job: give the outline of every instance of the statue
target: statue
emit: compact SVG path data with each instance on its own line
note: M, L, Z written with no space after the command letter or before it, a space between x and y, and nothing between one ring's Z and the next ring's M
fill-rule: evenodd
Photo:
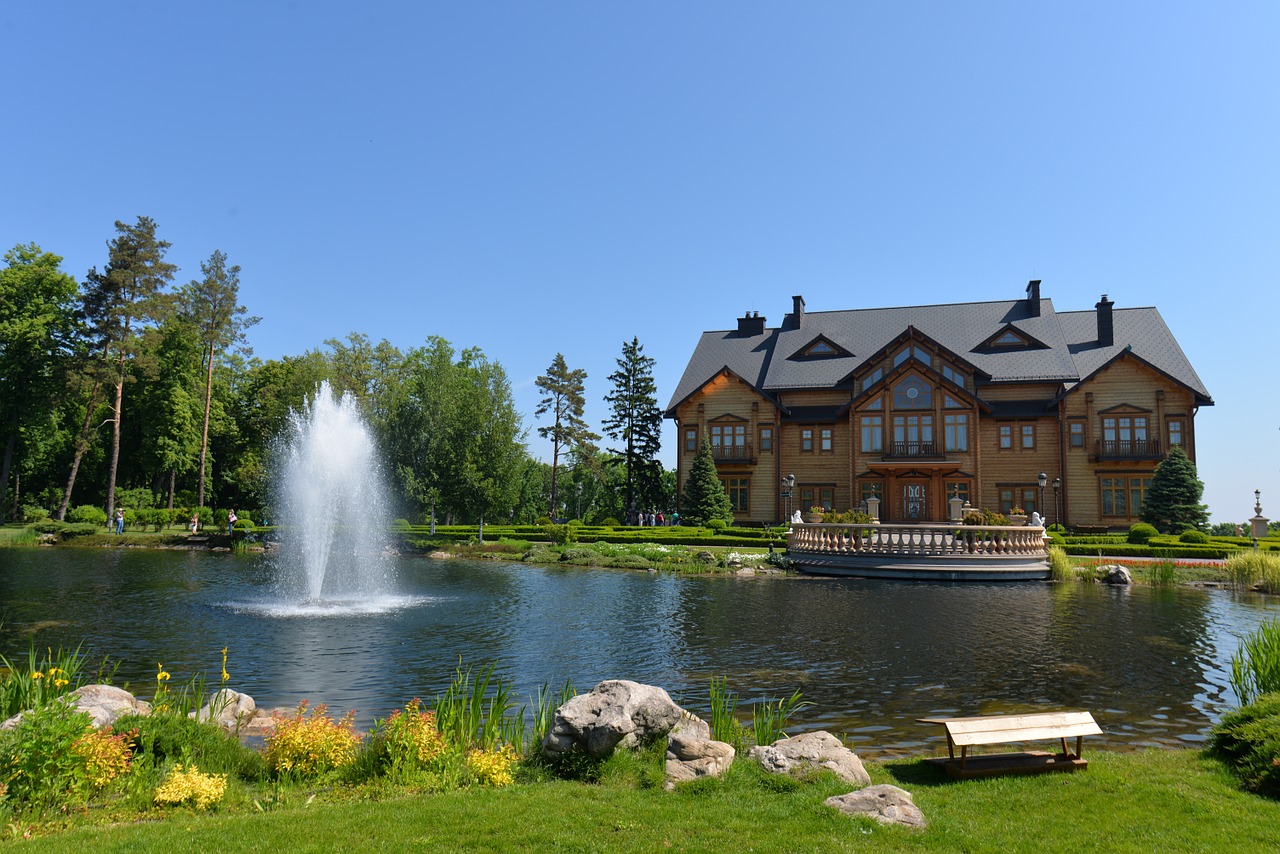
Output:
M1044 522L1038 511L1033 511L1029 520L1029 526L1034 527L1044 527Z
M791 519L791 523L802 523L803 521L801 511L797 510L793 512Z

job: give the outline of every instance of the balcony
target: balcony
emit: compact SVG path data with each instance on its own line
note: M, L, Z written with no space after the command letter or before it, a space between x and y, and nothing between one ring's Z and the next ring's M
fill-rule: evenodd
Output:
M945 457L938 442L931 440L926 441L895 441L890 443L887 452L881 457L884 461L907 459L944 459Z
M1098 440L1096 444L1096 457L1098 461L1111 460L1128 460L1161 461L1163 457L1159 440L1151 439L1133 439L1131 440Z
M741 464L755 463L754 446L748 442L743 444L712 444L712 450L713 458L716 463Z

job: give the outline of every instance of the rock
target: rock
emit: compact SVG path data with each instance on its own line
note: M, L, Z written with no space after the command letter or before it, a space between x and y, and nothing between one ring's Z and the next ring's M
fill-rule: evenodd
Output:
M616 747L633 748L667 736L681 720L684 712L663 689L626 680L608 680L598 684L591 692L573 697L555 712L552 726L542 744L542 755L552 759L577 749L596 759L607 757Z
M877 785L826 799L825 804L845 814L868 816L883 824L889 825L896 824L922 829L926 827L926 821L922 813L914 803L910 793L892 785Z
M817 770L830 770L846 782L864 786L870 783L870 778L857 755L833 735L825 731L818 731L776 741L772 745L752 747L748 755L770 772L798 776Z
M190 713L190 717L203 721L212 720L225 729L236 730L253 718L257 710L256 703L251 696L223 687L211 697L209 702L197 712Z
M694 562L695 561L702 564L709 565L717 563L717 558L712 552L705 550L700 550L693 555Z
M665 762L666 788L673 788L676 784L706 776L720 776L728 770L736 756L734 748L726 743L674 732L669 739Z
M669 734L673 737L677 734L695 738L706 739L711 739L710 726L704 720L684 709L681 719Z
M1119 585L1128 585L1132 583L1132 578L1129 570L1123 566L1119 565L1105 565L1098 568L1104 583Z

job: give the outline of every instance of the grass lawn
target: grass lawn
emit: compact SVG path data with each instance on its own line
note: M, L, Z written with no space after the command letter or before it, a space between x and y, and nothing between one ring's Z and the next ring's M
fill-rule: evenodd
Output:
M803 783L764 775L740 759L726 779L699 781L668 793L624 774L597 784L552 780L496 789L470 789L439 794L404 794L397 790L338 789L288 792L279 806L263 813L242 805L212 815L182 809L150 813L142 820L107 816L109 807L58 820L71 828L12 845L14 850L78 852L90 847L97 851L253 850L320 851L349 850L520 851L543 850L631 852L671 851L974 851L1241 852L1280 850L1280 803L1242 792L1234 779L1219 763L1190 750L1091 754L1086 772L955 782L919 759L867 764L874 783L891 783L911 791L929 823L927 831L909 831L842 816L822 805L824 798L850 790L829 774Z

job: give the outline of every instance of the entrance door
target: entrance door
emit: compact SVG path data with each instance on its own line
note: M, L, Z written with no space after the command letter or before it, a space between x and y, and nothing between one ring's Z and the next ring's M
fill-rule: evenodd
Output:
M927 485L925 481L904 483L902 489L902 518L904 522L911 523L923 522L928 520L927 499Z

